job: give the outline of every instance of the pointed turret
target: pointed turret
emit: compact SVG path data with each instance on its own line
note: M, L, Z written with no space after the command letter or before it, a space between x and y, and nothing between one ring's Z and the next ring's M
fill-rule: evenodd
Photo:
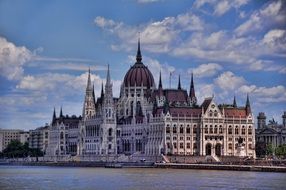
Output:
M138 39L138 46L136 58L137 63L142 63L141 60L142 62L142 57L140 47L140 36Z
M87 85L87 89L92 90L92 87L90 73L90 69L89 67L88 74L88 78Z
M251 110L250 103L249 96L247 93L246 107L245 108L248 116L251 112Z
M236 101L236 97L234 95L233 103L233 107L236 108L237 106Z
M181 90L181 83L180 76L179 74L178 85L178 90Z
M54 106L53 116L52 123L54 123L56 119L56 113L55 108Z
M61 106L60 112L60 116L62 119L63 115L62 108Z
M161 89L162 89L162 83L161 76L161 72L160 70L159 80L159 84L158 88Z
M84 120L88 117L95 115L95 99L94 90L94 86L91 82L91 74L90 69L89 67L88 74L87 85L86 90L84 103L83 107L83 111L82 116Z
M196 105L197 101L197 99L195 95L195 91L193 79L193 74L192 72L191 79L190 90L189 95L189 99L190 103L192 106Z
M107 73L106 84L111 84L110 74L109 63L108 66Z
M107 113L103 114L105 117L110 119L113 118L114 114L113 106L113 98L112 85L110 76L110 72L109 65L108 66L106 78L105 91L105 93L103 99L104 101L103 106L103 110L107 111ZM106 120L105 122L107 122Z
M101 90L101 97L103 101L104 94L104 90L103 83L102 81Z

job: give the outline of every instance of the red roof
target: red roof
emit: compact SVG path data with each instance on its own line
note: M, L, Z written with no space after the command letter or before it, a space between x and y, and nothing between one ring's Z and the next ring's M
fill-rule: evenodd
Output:
M247 117L246 109L244 107L242 108L224 108L225 117L232 117L230 118L235 117L233 118L245 117L243 118Z
M152 73L149 71L148 67L146 67L142 62L138 63L137 62L129 69L124 78L124 83L125 87L132 86L141 86L141 84L146 87L151 87L155 85Z

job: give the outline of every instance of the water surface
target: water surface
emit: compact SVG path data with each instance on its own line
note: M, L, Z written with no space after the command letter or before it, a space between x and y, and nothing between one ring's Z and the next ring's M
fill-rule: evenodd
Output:
M9 189L13 190L22 189L71 189L105 189L132 190L165 189L169 190L192 189L286 189L286 173L249 172L245 171L227 171L205 170L169 169L145 168L125 168L121 169L99 168L62 167L27 166L0 166L0 189L3 190Z

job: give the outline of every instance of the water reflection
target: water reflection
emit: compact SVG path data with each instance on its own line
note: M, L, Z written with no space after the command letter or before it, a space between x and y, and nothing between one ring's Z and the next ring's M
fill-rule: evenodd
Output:
M153 189L157 190L162 189L178 190L183 189L285 189L286 181L286 173L268 173L256 172L234 171L197 170L165 169L154 169L150 168L146 169L131 168L117 169L95 168L83 168L61 167L44 167L12 166L0 166L0 189L85 189L115 189L124 190Z

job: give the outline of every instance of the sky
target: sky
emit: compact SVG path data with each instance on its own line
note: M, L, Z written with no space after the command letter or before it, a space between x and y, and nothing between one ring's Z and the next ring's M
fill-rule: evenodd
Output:
M0 128L22 129L27 130L42 126L51 122L54 106L58 115L61 106L64 114L81 116L89 66L91 70L91 77L94 84L96 97L100 95L101 83L105 83L107 65L110 65L114 96L118 97L121 83L125 74L135 61L138 37L140 37L143 62L153 74L156 84L158 84L159 72L162 71L163 87L168 88L176 88L180 74L183 88L189 90L191 76L193 72L196 93L199 105L207 97L214 96L216 104L231 104L235 94L238 106L245 106L247 93L249 94L252 110L255 118L259 112L265 112L268 120L273 118L281 124L281 116L286 109L286 1L278 0L269 1L263 0L117 0L112 1L88 0L52 0L48 1L28 0L0 0Z

